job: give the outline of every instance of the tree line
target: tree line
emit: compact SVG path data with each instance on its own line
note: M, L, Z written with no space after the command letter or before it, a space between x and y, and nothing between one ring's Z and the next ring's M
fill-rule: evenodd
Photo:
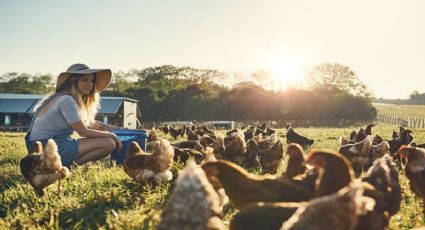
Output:
M216 70L166 65L125 72L114 72L113 80L107 90L102 91L102 96L120 96L138 99L143 121L188 120L255 120L328 119L370 119L376 117L376 109L372 106L368 89L348 67L335 63L326 63L315 67L308 75L310 86L303 88L292 88L276 91L266 89L267 72L258 72L232 86L227 86L222 83L231 81L235 75ZM54 91L54 81L51 75L36 75L12 73L7 73L0 76L0 93L17 93L46 94Z

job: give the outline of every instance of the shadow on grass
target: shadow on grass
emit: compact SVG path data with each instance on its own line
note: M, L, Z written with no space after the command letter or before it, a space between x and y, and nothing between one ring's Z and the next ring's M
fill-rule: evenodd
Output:
M59 222L62 228L74 228L74 227L86 229L96 229L100 226L105 226L108 214L115 212L113 211L124 210L132 207L130 207L125 205L115 198L104 198L102 197L89 203L86 203L84 207L76 209L68 210L62 210L59 216Z
M2 193L7 190L11 188L17 186L15 185L26 183L26 182L22 175L20 174L10 174L8 175L4 175L0 176L0 193Z

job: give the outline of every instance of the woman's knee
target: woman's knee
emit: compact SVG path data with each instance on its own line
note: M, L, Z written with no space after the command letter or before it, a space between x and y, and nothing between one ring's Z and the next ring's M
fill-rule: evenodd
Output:
M105 148L107 148L109 152L110 150L111 152L115 150L116 149L116 145L115 141L111 138L105 138Z

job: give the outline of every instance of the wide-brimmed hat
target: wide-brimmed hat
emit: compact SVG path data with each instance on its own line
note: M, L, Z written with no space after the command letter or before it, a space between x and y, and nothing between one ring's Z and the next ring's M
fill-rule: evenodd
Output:
M101 91L106 88L109 84L111 80L111 76L112 74L110 69L90 69L87 65L83 64L73 64L68 68L66 72L63 72L58 76L56 84L56 89L59 89L66 81L71 75L73 75L96 74L95 86L95 90L97 91Z

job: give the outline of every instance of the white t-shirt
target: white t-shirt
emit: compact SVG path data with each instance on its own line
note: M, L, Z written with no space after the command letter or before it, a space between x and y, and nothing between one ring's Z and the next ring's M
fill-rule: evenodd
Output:
M71 96L67 95L59 95L58 98L53 99L50 103L49 108L41 114L38 115L34 121L33 126L30 133L29 139L30 141L39 140L61 136L66 136L71 135L74 131L70 125L72 123L77 122L81 120L78 110L77 103Z

